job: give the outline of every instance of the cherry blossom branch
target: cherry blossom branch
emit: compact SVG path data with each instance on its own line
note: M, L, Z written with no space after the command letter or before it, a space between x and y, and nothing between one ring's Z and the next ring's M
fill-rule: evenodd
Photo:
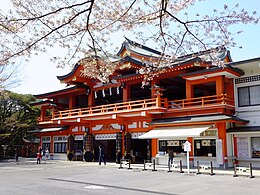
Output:
M8 20L8 22L12 22L27 21L36 20L42 18L46 18L44 17L49 16L60 12L67 9L71 9L77 7L79 7L86 4L91 3L91 6L94 2L94 0L89 0L78 4L74 4L66 7L62 7L58 9L47 13L40 16L30 17L32 18L26 18L12 19ZM0 22L4 22L5 21L0 21Z
M51 31L50 31L46 34L42 36L38 39L33 42L23 49L9 56L4 60L9 60L11 58L15 56L18 56L24 52L28 50L44 39L53 33L57 31L61 28L69 24L76 18L80 15L86 12L91 11L92 5L91 7L80 12L76 14L66 22L62 24L55 28L51 29ZM94 39L93 36L92 38Z

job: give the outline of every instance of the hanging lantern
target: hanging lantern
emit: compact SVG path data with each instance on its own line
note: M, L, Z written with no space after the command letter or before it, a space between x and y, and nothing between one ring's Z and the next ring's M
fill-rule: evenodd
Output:
M95 91L95 100L97 97L97 91Z
M110 97L112 94L112 88L109 88Z

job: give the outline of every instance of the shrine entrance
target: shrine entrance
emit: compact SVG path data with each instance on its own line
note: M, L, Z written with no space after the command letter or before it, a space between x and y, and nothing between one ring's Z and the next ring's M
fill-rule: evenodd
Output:
M109 162L115 162L116 160L116 140L112 139L114 140L95 140L94 145L94 157L95 161L98 161L99 157L99 146L100 144L103 148L105 156L106 161Z

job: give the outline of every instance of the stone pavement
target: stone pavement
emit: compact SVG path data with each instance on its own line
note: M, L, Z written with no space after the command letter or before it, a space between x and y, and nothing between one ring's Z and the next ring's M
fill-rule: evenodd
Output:
M54 164L62 166L66 166L66 164L72 164L75 166L99 166L97 162L90 162L76 161L54 160L42 160L41 163L42 165L49 164ZM215 175L225 175L234 177L234 168L223 169L219 169L213 168L215 169L211 170L210 167L202 167L204 168L200 168L199 173L201 174L214 176ZM19 161L17 162L13 159L8 160L0 161L0 167L14 165L32 165L36 164L36 158L19 158ZM260 178L260 169L252 168L252 173L250 172L249 165L247 166L249 167L242 166L244 167L237 167L236 171L236 175L239 177L252 177ZM145 171L155 171L153 170L164 172L169 172L169 168L167 166L159 165L155 165L155 169L152 164L147 164L145 168L146 169L148 169ZM138 170L143 170L145 165L141 164L130 164L130 169L129 168L129 164L125 163L122 163L121 167L123 168L121 169ZM116 168L120 168L120 164L117 164L113 162L108 162L106 166ZM197 167L191 167L189 171L191 175L197 175L198 173ZM170 172L180 173L180 168L178 167L171 167ZM183 170L184 174L188 174L188 171L186 167L183 167L182 172ZM103 164L103 162L101 166L105 166Z
M194 195L198 194L217 195L221 194L252 195L258 194L260 190L259 177L252 179L247 176L232 177L234 175L220 175L216 172L216 176L210 176L208 171L199 175L195 173L186 174L187 172L180 174L177 169L170 173L167 172L167 167L160 166L156 166L157 171L152 171L150 166L146 167L151 170L142 171L143 167L142 164L131 165L132 169L128 170L128 166L124 164L122 169L118 169L120 165L113 163L109 163L99 166L97 162L63 161L51 160L47 161L43 161L41 165L37 165L34 159L20 159L17 164L13 159L8 161L0 161L0 194L9 195L17 194L18 195L44 195L48 194L59 195L83 194L100 195L115 195L119 194L130 195L178 195L176 194Z

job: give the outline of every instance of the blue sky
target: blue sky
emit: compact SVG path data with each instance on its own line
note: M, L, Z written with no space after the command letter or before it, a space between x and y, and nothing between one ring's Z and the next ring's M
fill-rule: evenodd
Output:
M21 83L18 87L10 89L13 91L18 93L29 94L39 94L57 90L62 89L66 86L60 83L56 76L58 76L66 74L70 71L70 67L66 67L65 69L57 69L55 65L49 59L51 55L45 54L40 54L42 55L32 57L30 61L31 62L21 63L20 67L19 76L21 80ZM253 58L260 57L260 24L254 25L248 24L250 25L239 25L232 27L235 31L239 30L243 30L243 33L235 36L235 41L244 48L241 49L237 48L230 48L232 60L235 61L239 61ZM201 12L208 11L223 5L228 2L230 4L235 5L238 1L241 9L244 8L250 12L257 11L259 17L260 15L260 0L250 0L252 1L244 0L237 1L233 0L228 1L220 0L210 0L206 1L203 1L190 8L188 8L196 13ZM135 39L133 35L129 33L119 33L112 37L119 45L114 45L120 48L121 44L124 40L124 34L131 39ZM4 10L4 7L8 7L8 3L5 1L5 5L0 7ZM151 47L153 45L147 45ZM53 53L50 50L49 53Z

